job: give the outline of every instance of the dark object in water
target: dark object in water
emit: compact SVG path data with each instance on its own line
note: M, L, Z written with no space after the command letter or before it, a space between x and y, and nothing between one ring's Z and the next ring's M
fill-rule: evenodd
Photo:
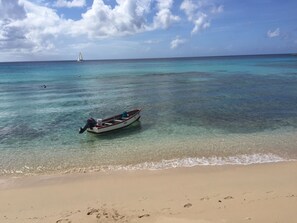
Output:
M88 128L91 129L96 126L97 123L95 119L91 118L90 117L87 121L87 122L83 128L81 127L80 126L79 134L80 134L86 131Z

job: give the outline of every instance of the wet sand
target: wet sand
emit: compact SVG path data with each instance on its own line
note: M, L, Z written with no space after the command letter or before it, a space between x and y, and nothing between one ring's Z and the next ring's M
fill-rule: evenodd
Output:
M25 177L18 179L0 179L0 222L6 223L11 222L46 222L69 223L84 222L88 223L95 222L157 222L184 223L235 222L296 222L297 216L297 162L286 162L280 163L252 165L246 166L225 166L182 168L158 171L124 171L101 173L49 176Z

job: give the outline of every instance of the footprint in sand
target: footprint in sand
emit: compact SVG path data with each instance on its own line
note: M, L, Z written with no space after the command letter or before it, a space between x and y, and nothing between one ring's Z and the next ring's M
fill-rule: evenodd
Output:
M207 196L200 198L201 201L207 200L211 199Z
M105 208L99 209L91 208L87 213L87 215L91 215L96 214L96 218L99 219L112 219L116 221L120 220L121 219L125 218L125 216L118 213L118 211L114 209L109 210L103 209Z
M224 197L225 200L232 199L234 198L231 196L226 196L228 197Z
M57 223L70 223L72 222L68 219L60 219L55 222Z
M145 214L138 216L138 218L149 217L151 215L149 214Z
M188 203L184 205L184 208L188 208L192 206L192 204L190 203Z
M95 213L99 212L99 209L95 209L94 208L90 209L87 213L87 215L93 215Z

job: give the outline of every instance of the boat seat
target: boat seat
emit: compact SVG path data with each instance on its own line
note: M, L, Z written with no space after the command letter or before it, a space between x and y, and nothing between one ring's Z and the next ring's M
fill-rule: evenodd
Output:
M111 126L112 124L113 123L106 122L103 124Z
M114 121L119 123L124 121L122 120L115 119Z

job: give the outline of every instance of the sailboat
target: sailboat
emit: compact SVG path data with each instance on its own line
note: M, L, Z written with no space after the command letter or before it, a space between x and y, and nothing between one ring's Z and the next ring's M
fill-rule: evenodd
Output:
M77 62L82 62L83 61L83 57L81 52L80 52L78 57Z

